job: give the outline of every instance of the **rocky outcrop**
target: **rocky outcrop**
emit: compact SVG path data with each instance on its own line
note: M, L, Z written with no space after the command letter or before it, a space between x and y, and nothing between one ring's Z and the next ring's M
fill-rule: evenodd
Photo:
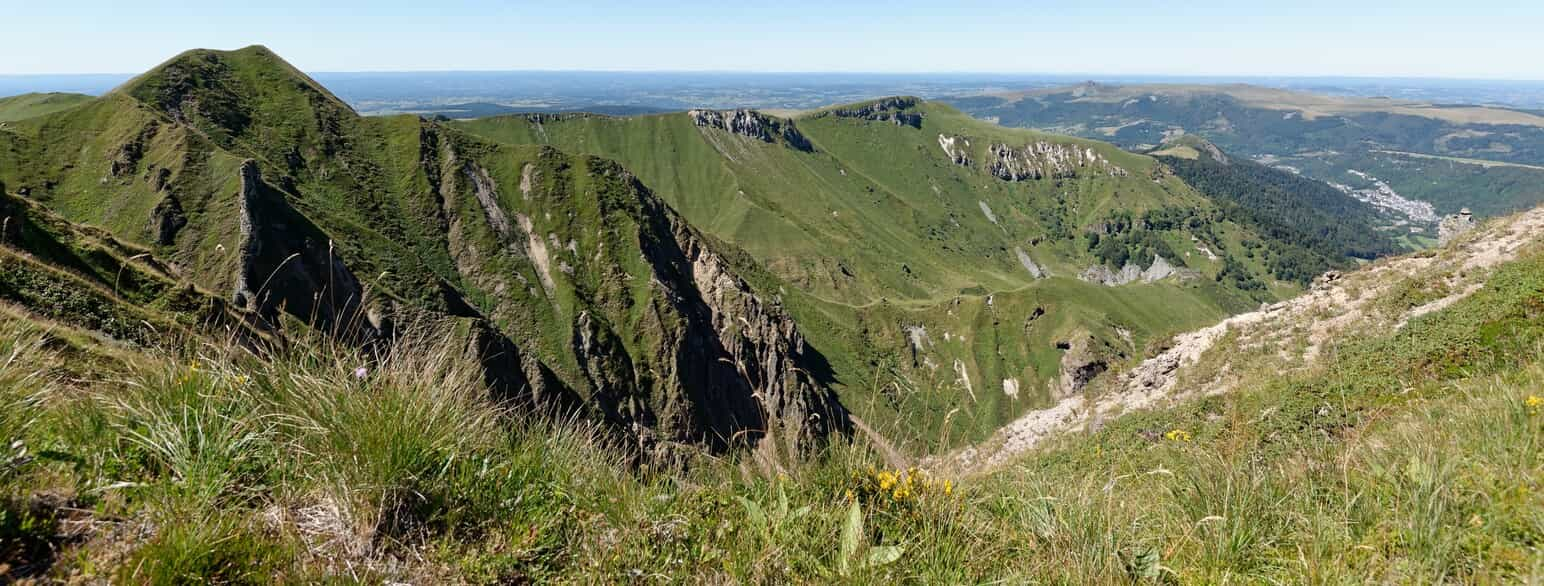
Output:
M874 101L858 106L831 110L828 114L841 118L851 118L892 123L898 126L907 126L920 129L924 115L919 112L909 111L919 103L919 99L908 97L892 97Z
M283 312L322 331L345 339L362 342L377 338L383 332L364 315L364 288L336 251L332 240L308 219L289 206L284 194L264 182L256 162L248 159L240 166L238 257L233 299L236 306L255 313L270 323L276 323L279 313Z
M157 124L149 123L142 128L139 133L114 149L109 158L107 177L104 177L104 181L111 178L121 178L133 174L136 170L145 153L145 144L151 140L159 129Z
M1136 282L1152 283L1173 276L1186 277L1194 273L1186 269L1177 268L1161 256L1156 256L1148 268L1144 269L1137 265L1129 262L1117 271L1103 265L1092 266L1079 275L1079 279L1108 286L1118 286Z
M152 211L150 221L150 231L154 238L156 243L163 246L170 246L174 244L176 236L187 223L187 218L179 201L175 196L168 194L160 201Z
M1072 395L1082 390L1096 377L1108 370L1112 359L1120 358L1122 353L1083 330L1079 330L1068 340L1060 342L1056 345L1063 353L1059 363L1059 377L1051 381L1052 395L1057 399Z
M489 224L502 239L507 241L513 236L513 226L510 220L497 200L497 191L493 180L485 169L474 163L468 163L463 166L462 172L471 185L475 196L484 212L485 217Z
M955 164L961 166L970 166L972 162L970 150L970 143L968 139L962 136L939 134L938 141L940 146L948 158Z
M703 238L650 194L644 196L644 211L652 226L643 233L643 254L653 268L655 281L663 288L672 310L679 315L678 330L666 334L666 342L658 350L659 380L668 399L659 408L659 425L680 440L687 439L722 445L739 436L756 441L766 429L783 429L783 433L814 437L848 429L847 414L828 385L830 365L807 344L791 317L776 303L763 300Z
M813 146L791 121L768 116L756 111L741 109L725 111L695 109L688 111L688 115L696 126L717 129L770 143L781 141L794 149L806 152L813 151Z
M1034 261L1027 252L1020 247L1015 247L1015 252L1020 263L1033 278L1038 279L1048 277L1049 273Z
M1456 237L1473 229L1477 225L1469 208L1462 208L1459 213L1446 216L1440 221L1438 228L1440 245L1445 245Z
M989 171L995 176L1006 181L1019 181L1045 179L1064 179L1076 177L1081 173L1092 173L1120 177L1128 175L1127 171L1111 162L1091 147L1083 147L1046 141L1039 141L1020 147L1011 147L1002 143L994 143L989 147L990 159Z

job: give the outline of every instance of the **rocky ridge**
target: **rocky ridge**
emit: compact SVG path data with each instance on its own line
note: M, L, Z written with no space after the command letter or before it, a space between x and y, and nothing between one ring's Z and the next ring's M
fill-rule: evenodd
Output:
M1155 255L1153 261L1146 270L1137 265L1129 262L1117 271L1105 265L1098 265L1090 267L1082 272L1078 277L1082 280L1101 284L1107 286L1119 286L1137 282L1152 283L1173 276L1183 277L1194 274L1194 272L1175 267L1161 256Z
M1006 181L1074 178L1082 171L1093 170L1112 177L1123 177L1129 175L1126 170L1114 164L1092 148L1051 142L1042 140L1020 147L1014 147L1001 143L994 143L989 147L990 161L989 171L995 176Z
M789 146L801 151L809 152L814 148L805 136L797 129L792 121L772 117L753 110L740 109L723 111L715 110L694 109L688 111L688 115L696 126L716 129L770 143L780 139Z
M898 126L908 126L914 128L921 128L923 113L908 111L918 105L919 99L908 97L890 97L867 103L860 106L830 110L826 113L840 118L849 118L873 121L890 122Z

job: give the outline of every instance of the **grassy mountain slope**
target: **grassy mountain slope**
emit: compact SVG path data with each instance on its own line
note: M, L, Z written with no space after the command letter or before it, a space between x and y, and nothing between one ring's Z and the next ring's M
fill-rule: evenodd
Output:
M876 450L838 444L822 456L776 473L751 458L702 462L685 472L620 472L603 440L580 428L532 423L508 426L457 349L417 337L358 378L354 351L318 342L268 362L220 347L160 352L107 345L90 333L0 307L0 437L10 449L0 457L0 570L7 577L134 581L305 582L345 579L416 582L625 581L647 576L714 582L978 583L983 582L1172 583L1205 582L1527 582L1540 576L1544 470L1544 366L1538 362L1544 287L1543 211L1487 226L1442 249L1375 263L1257 317L1227 325L1200 359L1179 365L1173 400L1108 414L1084 433L1062 435L992 471L962 474L884 466ZM1340 335L1316 339L1321 326Z
M1157 161L1100 143L1011 129L976 121L944 105L905 97L835 107L787 119L747 112L724 112L764 126L797 129L796 139L714 126L705 111L621 118L584 114L507 116L456 122L455 127L508 144L540 144L616 158L697 226L744 249L787 286L784 299L804 330L832 361L850 406L903 441L933 445L982 436L1027 408L1043 404L1076 386L1071 373L1085 366L1097 370L1140 354L1144 342L1295 290L1270 278L1261 259L1246 258L1244 244L1261 240L1255 232L1222 216L1219 207L1172 175ZM1195 272L1195 277L1108 288L1078 278L1097 264L1149 266L1155 254ZM994 145L1023 152L1037 146L1073 161L1061 176L1002 178L993 173ZM1229 260L1256 288L1247 291L1218 277ZM1158 215L1171 219L1161 227L1145 221ZM1105 234L1107 256L1093 248Z
M724 447L733 438L756 437L781 415L823 414L805 432L842 426L840 408L825 388L830 369L775 302L758 295L730 263L737 253L700 235L616 163L540 147L495 145L415 117L364 118L266 49L253 47L233 52L194 51L179 56L102 97L73 109L21 121L0 133L0 180L11 192L48 207L69 223L98 226L165 264L169 277L230 296L236 307L271 327L309 325L352 339L388 342L398 326L448 319L459 323L484 362L493 393L509 400L531 400L588 412L650 448L684 442Z
M1064 88L1007 95L960 98L951 102L971 114L1009 126L1038 128L1112 141L1130 149L1146 150L1180 131L1202 135L1230 152L1252 158L1265 157L1274 164L1290 166L1319 179L1358 188L1376 189L1374 182L1348 172L1354 169L1382 180L1402 196L1431 203L1439 214L1450 214L1465 206L1482 215L1504 214L1544 202L1544 188L1536 188L1544 172L1522 168L1504 169L1449 162L1423 161L1391 151L1537 165L1544 161L1544 119L1531 113L1501 108L1434 105L1397 100L1330 97L1250 86L1137 85L1123 86L1090 83Z
M60 93L32 93L0 98L0 123L17 121L41 115L72 108L91 100L90 96L80 94Z

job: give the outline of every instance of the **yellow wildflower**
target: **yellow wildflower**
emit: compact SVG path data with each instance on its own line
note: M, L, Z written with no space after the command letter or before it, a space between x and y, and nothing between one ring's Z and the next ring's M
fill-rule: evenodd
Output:
M945 495L952 495L952 481L947 479L943 480L943 491Z
M849 502L855 500L855 495L853 490L847 489L845 492L845 500Z
M1185 430L1175 429L1164 434L1165 438L1171 441L1189 442L1192 438L1191 434Z
M881 491L888 491L896 485L897 479L895 475L888 471L883 471L878 474L879 487Z
M1524 402L1531 414L1538 414L1541 407L1544 407L1544 398L1536 395L1529 395Z

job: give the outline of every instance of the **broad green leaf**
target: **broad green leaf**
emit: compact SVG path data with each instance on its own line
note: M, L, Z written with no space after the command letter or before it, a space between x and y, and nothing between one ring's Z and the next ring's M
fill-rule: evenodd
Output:
M760 505L742 496L736 497L745 509L749 520L760 530L764 532L767 528L767 519Z
M866 562L865 567L872 568L879 567L894 562L900 558L903 552L902 548L898 546L875 546L869 550Z
M850 574L850 559L856 555L863 530L863 523L861 507L856 500L850 505L846 521L842 531L838 564L839 573L844 577Z

